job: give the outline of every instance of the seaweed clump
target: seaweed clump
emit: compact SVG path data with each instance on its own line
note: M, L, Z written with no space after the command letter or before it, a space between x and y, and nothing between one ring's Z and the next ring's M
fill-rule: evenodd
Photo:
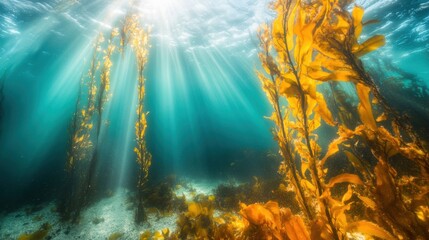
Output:
M245 228L243 232L243 239L275 239L279 240L283 239L300 240L310 239L309 233L307 232L306 227L301 217L294 216L289 208L280 208L277 202L269 201L264 204L257 203L249 205L241 204L241 208L240 213L245 220Z
M292 192L288 190L282 178L278 177L271 179L260 179L254 176L253 181L254 182L241 184L240 185L224 184L219 185L215 190L214 194L215 198L215 205L217 209L225 211L234 211L238 212L240 209L240 203L244 203L249 204L259 202L277 201L282 206L287 206L297 212L299 208L298 204L296 201Z
M201 202L190 202L188 205L188 211L180 215L177 223L178 229L178 236L180 239L193 238L202 239L207 238L214 235L214 219L213 217L214 207L212 199L208 199L207 201Z
M175 237L179 239L242 239L241 234L244 228L244 223L242 219L231 213L225 213L219 216L215 216L215 196L199 196L195 202L189 202L187 212L181 214L177 222L177 230L169 237Z
M178 196L174 193L173 188L175 181L174 177L170 176L160 182L154 183L147 186L144 190L144 197L145 195L144 201L145 207L150 208L155 208L157 212L163 215L171 214L175 211L179 211L179 212L187 210L187 205L185 196Z

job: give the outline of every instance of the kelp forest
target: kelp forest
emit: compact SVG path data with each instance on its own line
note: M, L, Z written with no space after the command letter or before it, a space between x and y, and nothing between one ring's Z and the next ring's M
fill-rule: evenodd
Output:
M255 86L261 97L253 97L249 109L263 106L265 116L257 115L268 127L262 129L272 140L272 150L261 154L251 149L223 164L219 159L231 157L216 146L252 138L250 129L259 127L238 117L247 109L240 106L228 117L220 111L218 120L211 120L203 114L211 110L205 97L221 105L226 98L215 91L222 89L215 79L201 77L213 94L193 95L193 91L205 89L193 81L184 90L169 82L168 91L160 92L161 78L179 79L193 71L199 74L212 68L218 78L227 76L219 63L210 63L221 50L203 56L208 64L200 63L196 53L191 51L194 57L186 61L175 51L164 53L157 41L160 34L156 24L148 24L146 17L133 2L132 7L111 23L88 42L84 52L89 57L76 60L82 67L77 73L79 82L72 93L70 111L60 131L67 136L63 158L58 175L58 189L54 203L45 208L40 204L9 215L16 219L27 219L32 229L22 228L15 222L0 224L0 228L11 229L18 225L19 233L1 232L0 239L32 239L244 239L296 240L395 239L429 239L429 107L429 88L427 82L415 73L400 67L395 60L383 57L381 53L392 44L384 33L382 19L368 19L365 7L351 0L273 0L264 4L271 17L259 23L254 34L255 62L244 84ZM199 169L188 153L198 149L193 143L215 148L213 158L205 170L195 170L199 174L208 176L219 168L222 176L228 176L227 180L214 183L210 191L198 186L198 180L189 180L173 170L167 174L158 169L173 169L173 160L184 169ZM12 67L0 73L0 122L8 119L8 87L14 71ZM173 127L160 131L163 126L174 121L173 114L192 112L184 106L191 99L202 106L194 113L199 119L186 128L185 116ZM105 182L121 170L128 188L120 194ZM220 136L222 125L229 131L241 125L243 129L236 138L221 137L215 144L209 139ZM183 69L170 74L165 68L180 65L174 61L164 62L165 55L183 62ZM114 137L128 145L122 154L105 153L116 148ZM249 173L249 177L240 179L236 175L249 170L253 166L264 174ZM121 158L133 160L125 167L106 163ZM131 126L121 139L114 127L127 125ZM129 83L128 92L116 97L118 85ZM178 108L163 108L153 103L160 99ZM189 161L175 160L173 152L189 156ZM183 90L184 101L167 97ZM75 4L63 2L58 11L64 12ZM202 139L195 137L198 127L205 129ZM238 126L225 125L228 120L237 118ZM172 140L180 127L184 129L180 138ZM122 113L125 120L115 120L112 116ZM239 63L228 67L239 73ZM180 144L186 145L188 150L176 150ZM58 215L57 222L44 216ZM0 124L0 134L8 130ZM168 154L165 160L160 160L162 154ZM159 19L167 18L169 14L163 14Z
M110 72L113 64L112 55L116 52L123 53L127 47L131 47L135 54L138 75L137 84L138 97L137 114L137 120L135 126L135 134L136 144L135 151L140 169L138 181L138 197L139 205L136 215L136 221L141 222L145 216L142 204L143 198L143 191L151 162L151 156L146 147L145 137L146 123L146 113L144 108L145 80L143 73L147 59L148 45L148 32L140 26L138 15L129 15L124 20L121 28L114 28L106 40L102 33L97 39L93 51L93 55L88 72L82 75L75 111L70 128L70 148L67 154L67 178L64 197L60 205L60 212L64 219L77 222L82 208L88 203L90 195L96 185L95 181L96 167L98 158L97 149L99 142L101 127L103 123L103 111L105 103L109 100L110 78Z

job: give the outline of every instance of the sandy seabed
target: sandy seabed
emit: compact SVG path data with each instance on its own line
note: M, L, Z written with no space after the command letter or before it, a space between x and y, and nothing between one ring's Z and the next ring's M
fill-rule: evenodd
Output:
M0 239L5 240L16 240L21 234L28 233L32 233L40 229L43 224L47 223L52 226L46 239L56 239L60 240L69 239L107 239L115 233L121 236L119 239L138 239L140 234L148 230L153 232L168 228L173 232L176 227L176 222L179 213L175 212L168 214L161 214L155 211L148 211L148 219L145 223L138 225L134 223L134 219L135 209L129 199L131 193L125 189L118 189L111 197L105 198L93 204L83 211L79 225L61 222L59 214L56 211L56 205L54 201L46 203L35 211L28 212L33 206L27 205L16 211L0 215ZM197 181L184 180L187 184L183 186L181 185L174 189L175 196L185 196L187 201L192 200L192 196L200 194L209 195L213 194L217 186L224 182L206 181ZM214 215L221 214L219 212Z

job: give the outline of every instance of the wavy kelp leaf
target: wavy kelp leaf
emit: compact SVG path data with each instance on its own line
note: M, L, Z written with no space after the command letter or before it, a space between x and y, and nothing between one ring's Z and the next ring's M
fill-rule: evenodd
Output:
M331 188L332 187L336 184L346 182L355 184L362 185L364 184L358 175L354 174L347 173L343 173L334 177L332 177L327 185L327 187Z
M391 173L391 169L387 164L387 163L381 161L379 162L378 162L374 169L374 173L376 177L376 185L377 195L379 199L383 204L383 205L390 206L395 202L397 194L397 190L398 190L395 185L395 181Z
M349 130L342 126L340 126L338 130L338 133L339 137L335 139L329 144L328 149L325 155L321 160L321 166L325 166L324 165L328 158L335 154L339 151L339 147L337 147L345 141L349 139L355 134L354 132Z
M309 72L309 76L317 80L326 82L327 81L332 81L330 80L338 81L349 82L349 81L353 82L357 82L358 77L357 77L355 73L349 70L335 70L334 68L333 72L329 73L318 71L320 72Z
M365 206L373 210L375 210L377 207L377 205L374 201L369 198L364 196L358 195L358 198L363 202Z
M382 35L376 35L367 40L363 43L357 46L355 50L352 52L358 57L360 57L366 55L366 54L375 50L385 45L385 37Z
M305 161L302 161L301 164L301 172L302 176L306 176L306 173L308 169L309 171L309 162Z
M310 239L310 237L304 222L301 217L292 214L291 210L289 208L283 209L283 207L280 211L281 213L282 221L282 225L287 235L290 240L305 240Z
M393 239L392 240L397 239L393 236L387 231L376 224L371 222L362 220L362 221L355 222L351 223L347 226L347 231L350 232L360 232L370 236L376 237L387 240Z
M350 200L350 199L353 195L353 191L351 186L349 183L348 188L347 192L343 195L343 196L341 200L342 203L344 203L349 200Z
M247 228L257 235L246 236L246 229L244 232L244 236L232 239L264 239L281 240L285 239L296 240L309 240L310 238L305 223L301 217L293 214L289 208L279 208L278 202L270 201L265 204L258 203L249 205L241 204L241 209L240 214L251 224L247 224Z
M297 1L291 1L291 3L289 3L289 6L290 10L288 11L289 15L287 17L287 33L286 38L287 36L286 42L288 45L289 50L291 50L293 47L294 35L294 27L296 23L297 20L296 20L299 7L299 2Z
M340 137L334 140L329 144L328 149L325 155L322 159L321 161L321 165L323 166L327 159L338 152L340 148L337 146L346 140Z
M323 95L321 93L317 93L317 103L318 103L315 109L316 112L319 113L323 120L329 125L334 126L335 124L334 120L333 119L332 114L327 105Z
M388 120L387 119L387 114L383 112L381 115L376 118L376 122L380 122Z
M315 23L310 23L300 28L301 26L297 24L295 27L296 31L300 33L298 35L298 39L302 41L299 48L294 48L297 49L295 57L298 61L298 65L300 65L308 62L307 58L311 57L312 53L311 48L313 41L313 31L315 27ZM305 18L305 17L306 16L302 15L301 16Z
M273 238L279 240L283 239L280 233L280 211L277 202L270 201L264 205L256 203L257 204L244 205L246 204L240 204L241 209L240 214L248 221L252 224L259 227L264 226L268 227L270 231L269 230L271 236L266 236L268 240Z
M285 95L288 96L294 97L299 95L299 89L297 84L293 82L289 81L282 81L280 84L280 93Z
M360 83L359 82L356 86L357 94L360 100L360 102L358 106L358 112L361 120L365 126L369 127L370 129L375 131L377 129L376 122L373 115L371 104L369 98L369 94L371 90L370 87L368 87Z
M362 21L364 13L364 9L363 8L359 6L355 6L352 12L353 23L355 32L354 31L354 35L356 39L359 38L360 35L362 31L363 25L362 26Z
M241 208L240 213L246 220L255 225L261 225L265 223L268 224L274 224L274 217L272 213L262 205L260 204L253 204L247 205L242 203L239 208Z
M279 227L281 226L280 213L280 209L278 203L274 201L268 201L264 206L267 210L271 212L273 216L275 225Z
M321 54L317 54L315 58L311 63L307 69L307 73L309 77L316 80L325 82L328 81L343 81L347 82L349 81L354 82L358 82L359 78L354 70L346 62L341 59L336 58L334 59L327 57Z

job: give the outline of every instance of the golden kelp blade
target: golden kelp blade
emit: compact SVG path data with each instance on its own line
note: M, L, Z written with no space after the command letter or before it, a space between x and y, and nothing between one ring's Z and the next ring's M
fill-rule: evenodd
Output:
M358 110L362 123L366 125L373 130L377 130L376 122L373 116L371 103L370 102L369 98L370 88L365 86L364 85L360 83L356 85L357 94L360 100L359 107L358 105Z
M363 233L367 235L380 238L380 239L391 240L398 239L394 237L388 232L374 223L366 221L359 221L349 224L347 227L347 231L352 232L358 232Z
M363 185L363 183L359 176L355 174L345 173L338 175L330 179L329 184L328 182L327 187L332 187L336 184L346 182L361 185Z
M288 238L291 240L305 240L310 239L310 237L305 225L304 221L300 217L296 216L294 216L290 210L291 209L280 209L283 221L282 219L283 224L282 224L284 229L287 234Z
M363 43L355 47L355 50L352 52L358 57L360 57L366 55L366 54L375 50L385 45L385 37L382 35L376 35L367 40Z

